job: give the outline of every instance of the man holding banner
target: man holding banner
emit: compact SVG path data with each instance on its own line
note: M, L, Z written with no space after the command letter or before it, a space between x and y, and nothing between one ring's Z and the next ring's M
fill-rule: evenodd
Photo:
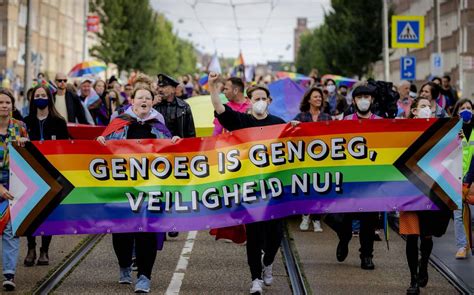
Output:
M373 270L375 267L372 260L373 254L374 235L378 213L369 212L365 213L358 213L342 214L342 225L336 230L339 238L336 255L339 262L343 262L346 258L348 254L348 245L352 237L352 219L359 219L361 224L359 238L361 247L360 250L361 268L367 270ZM375 89L366 83L356 84L352 94L354 99L353 101L356 112L345 117L344 120L349 120L380 119L382 118L370 112L373 102Z
M282 227L281 220L271 220L252 223L246 225L247 244L246 245L248 263L251 271L252 285L250 291L251 294L262 294L263 284L270 286L273 280L272 271L273 261L281 243L282 235ZM209 89L213 106L215 111L215 116L224 128L231 131L252 127L264 126L280 124L285 124L284 120L268 113L268 105L272 102L268 88L261 86L255 86L248 89L247 94L252 104L251 110L251 114L242 113L232 110L228 105L223 105L219 97L219 91L216 86L219 75L215 73L209 73ZM264 253L262 258L262 249Z

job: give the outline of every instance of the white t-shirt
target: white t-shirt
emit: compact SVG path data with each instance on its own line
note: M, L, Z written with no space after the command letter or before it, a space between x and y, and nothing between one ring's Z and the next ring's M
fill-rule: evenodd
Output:
M56 97L55 106L60 115L67 121L68 118L67 113L67 109L65 99L65 95L59 96L61 95L56 95Z

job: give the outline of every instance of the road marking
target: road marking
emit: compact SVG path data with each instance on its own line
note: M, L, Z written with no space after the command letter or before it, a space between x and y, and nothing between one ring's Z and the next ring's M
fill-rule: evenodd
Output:
M188 264L189 260L197 234L197 231L190 231L188 234L187 239L185 243L181 253L174 273L170 283L165 294L179 294L180 290L185 274Z

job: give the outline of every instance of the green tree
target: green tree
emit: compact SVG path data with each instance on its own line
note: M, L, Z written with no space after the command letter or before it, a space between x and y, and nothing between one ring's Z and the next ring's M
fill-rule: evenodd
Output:
M178 53L178 61L177 74L192 73L196 71L196 67L197 59L192 45L190 42L177 38L176 41L176 49Z
M159 15L155 23L158 38L155 39L155 45L158 52L157 61L155 65L155 71L174 75L177 71L178 65L178 54L176 50L176 38L172 32L172 25L163 15Z
M93 0L91 4L91 10L99 14L101 20L102 32L98 33L99 44L92 48L91 54L107 63L115 63L120 71L138 70L153 75L162 72L172 75L182 74L195 71L196 58L192 44L180 39L173 34L172 24L162 15L155 12L151 7L148 0Z
M128 46L124 41L128 36L128 32L123 29L123 24L126 20L126 15L124 11L123 0L98 0L94 1L91 1L91 11L99 15L102 29L97 35L99 40L99 44L91 48L91 55L98 58L106 63L118 63L123 60Z
M325 15L324 24L320 27L314 30L307 38L312 40L306 40L302 39L302 45L297 56L297 67L301 69L305 69L313 67L320 69L320 72L361 77L369 72L372 64L381 58L383 41L382 38L382 2L378 0L357 1L345 0L332 0L332 10ZM310 52L304 52L309 49Z

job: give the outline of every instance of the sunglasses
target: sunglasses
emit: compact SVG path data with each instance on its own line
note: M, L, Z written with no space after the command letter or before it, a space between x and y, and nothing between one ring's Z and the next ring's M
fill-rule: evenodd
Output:
M56 81L60 83L63 82L67 82L67 79L56 79Z

